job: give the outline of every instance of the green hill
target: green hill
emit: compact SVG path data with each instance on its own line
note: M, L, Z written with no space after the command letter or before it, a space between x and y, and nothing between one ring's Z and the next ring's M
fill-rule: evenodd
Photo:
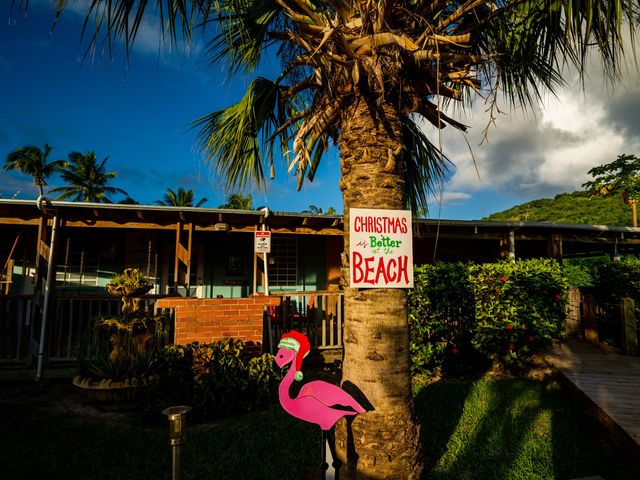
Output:
M625 226L631 226L632 222L631 207L623 202L619 195L613 195L606 197L589 198L586 192L577 191L572 193L564 193L557 195L552 199L539 199L516 206L504 211L492 214L481 220L494 221L519 221L542 222L552 222L570 224L595 224Z

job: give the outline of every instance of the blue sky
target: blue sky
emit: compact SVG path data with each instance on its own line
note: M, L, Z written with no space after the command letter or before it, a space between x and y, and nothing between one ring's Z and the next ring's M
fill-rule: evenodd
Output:
M99 159L109 156L108 168L119 173L114 185L124 189L140 203L150 203L162 197L167 188L193 188L197 198L208 197L207 207L216 207L224 202L224 187L202 160L195 144L196 131L188 129L192 120L238 101L249 79L237 77L230 82L221 65L210 66L199 38L186 52L183 46L159 54L157 31L146 25L127 63L120 44L111 53L96 50L83 60L85 48L79 41L83 18L73 8L65 12L52 35L48 34L54 17L46 1L31 1L27 17L19 9L0 6L0 155L3 160L14 147L49 144L53 147L52 158L65 158L70 151L95 151ZM640 99L639 81L631 82L623 101L614 95L595 103L591 94L603 99L605 95L588 91L578 96L571 88L566 95L543 105L528 118L514 113L501 115L487 142L481 143L486 117L482 103L475 106L464 120L473 127L466 139L456 133L443 137L445 151L458 167L441 200L431 203L431 217L473 220L531 199L577 189L591 166L612 161L620 153L638 154L640 132L626 127L636 118ZM315 180L296 193L294 177L288 177L283 164L265 192L252 191L255 206L266 204L276 211L300 211L313 204L326 210L329 206L343 211L338 183L339 169L335 152L324 159ZM0 172L0 196L35 199L36 192L30 179L15 172ZM599 134L599 149L587 142ZM50 178L50 186L60 185L60 179ZM601 119L606 119L609 130L604 132ZM467 142L473 147L474 157L469 152ZM268 66L261 72L269 76ZM603 141L611 147L603 150Z

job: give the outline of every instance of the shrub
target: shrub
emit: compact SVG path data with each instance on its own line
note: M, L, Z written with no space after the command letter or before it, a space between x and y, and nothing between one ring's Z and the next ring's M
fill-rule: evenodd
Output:
M527 360L534 351L560 335L565 315L565 297L566 283L560 267L555 261L546 259L496 263L480 265L457 263L443 263L416 267L414 271L414 288L409 293L409 305L410 347L413 372L433 374L439 371L447 372L482 366L488 359L511 365Z
M459 263L440 263L433 265L421 265L414 268L414 288L409 291L409 305L410 349L413 372L420 373L433 374L441 370L455 370L462 367L469 351L470 339L470 324L473 320L474 312L474 304L469 279L469 264Z
M475 300L475 321L473 326L472 343L476 350L486 356L508 365L527 359L539 347L549 344L551 340L560 336L566 313L566 282L558 263L550 259L532 259L513 263L508 261L490 264L474 265L470 268L471 285Z
M592 287L597 285L599 281L599 271L603 266L611 263L609 256L598 256L596 257L590 257L570 259L564 260L562 267L567 282L569 286L580 287Z
M599 277L596 286L596 291L604 297L607 301L616 302L623 297L628 297L633 298L637 303L640 299L640 259L633 257L624 257L619 261L602 263L598 268Z
M193 416L197 419L213 419L263 408L273 403L282 374L275 364L274 357L268 353L248 360L243 354L244 346L243 342L229 339L209 344L192 343L185 346L173 345L164 348L158 356L155 368L156 375L152 381L145 404L145 410L150 414L156 414L171 405L186 404L193 407Z

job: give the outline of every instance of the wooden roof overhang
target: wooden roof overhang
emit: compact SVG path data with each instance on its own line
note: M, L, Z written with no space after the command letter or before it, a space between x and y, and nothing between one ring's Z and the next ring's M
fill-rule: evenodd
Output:
M253 232L262 224L275 233L303 234L342 235L342 217L333 215L311 215L275 212L200 208L110 204L97 204L73 202L49 202L41 204L43 209L39 209L36 201L13 200L0 200L0 225L38 225L43 214L47 216L57 216L63 227L82 227L160 230L174 230L178 224L192 224L194 232L205 231Z
M224 223L229 226L229 232L252 232L264 225L274 233L342 236L344 227L342 217L334 215L317 215L257 210L238 210L111 204L96 204L73 202L48 202L39 209L36 201L0 199L0 225L29 225L38 226L43 213L47 216L57 215L63 227L84 227L162 230L175 230L178 225L192 224L194 232L207 232L224 231ZM434 238L468 240L502 240L511 233L515 241L540 241L561 240L569 249L564 254L577 254L601 251L611 244L640 250L640 228L598 225L563 224L548 222L497 222L457 220L414 219L414 236L418 239Z
M504 240L507 235L512 234L515 242L530 241L560 241L565 245L564 256L605 253L615 244L621 249L627 248L636 251L640 251L640 228L617 226L572 224L565 224L550 222L504 222L415 219L414 224L414 238L434 238L458 240L492 240L499 241Z

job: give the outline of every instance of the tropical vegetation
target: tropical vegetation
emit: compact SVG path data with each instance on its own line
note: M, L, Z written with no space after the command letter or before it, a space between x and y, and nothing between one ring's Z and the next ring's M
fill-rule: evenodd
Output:
M329 207L325 213L321 207L317 207L316 205L308 205L310 206L306 209L301 212L304 213L308 213L314 215L320 215L324 214L329 215L336 215L337 213L334 207Z
M591 52L599 54L608 77L618 81L623 47L622 24L635 31L637 3L629 0L562 1L412 1L358 2L347 0L280 0L273 2L246 0L112 0L88 2L86 28L96 27L88 37L96 41L105 27L108 41L119 36L129 46L135 39L146 13L159 10L162 30L175 40L180 30L188 39L196 25L217 21L217 29L201 29L215 34L208 51L214 61L224 62L229 72L244 77L257 73L262 60L280 60L281 72L274 80L258 76L248 83L247 93L236 104L198 119L200 147L229 188L255 183L264 187L267 175L274 177L277 157L285 156L287 172L297 175L299 189L306 178L313 181L323 155L333 142L339 149L345 225L351 208L420 209L446 172L446 159L425 132L427 126L465 131L465 125L449 115L453 102L464 110L475 97L487 100L490 118L497 113L497 98L503 93L515 108L532 106L546 92L564 86L562 67L570 65L583 72ZM345 351L342 380L358 387L374 409L356 418L348 429L343 421L337 427L338 457L345 463L345 477L418 479L422 472L418 426L414 421L411 392L406 291L398 289L357 290L345 287ZM345 233L345 252L350 252L348 229ZM348 256L344 255L344 272L349 271ZM57 2L61 10L67 2Z
M70 200L76 202L111 203L110 195L118 194L129 195L123 189L110 186L110 182L118 175L113 171L106 171L107 156L102 161L98 161L95 152L91 151L83 153L75 151L68 154L68 161L65 161L59 170L60 177L68 184L48 190L52 193L60 193L54 200Z
M200 207L209 200L203 197L195 203L194 197L194 193L192 189L185 189L182 187L178 187L175 191L170 188L169 187L161 200L157 200L153 203L163 206L186 207Z
M616 160L608 164L598 166L590 169L588 173L593 177L593 180L582 185L584 186L592 197L616 194L620 195L623 201L632 206L632 226L637 228L637 203L640 198L640 159L634 155L623 154L618 156Z
M38 188L40 197L44 195L43 188L47 185L46 180L50 175L58 171L64 166L65 162L61 160L48 161L49 155L53 149L46 143L43 150L36 146L27 146L18 148L9 153L6 158L4 165L4 170L16 170L34 178L34 185Z
M263 409L277 403L277 391L279 383L283 376L282 372L275 363L273 355L265 354L259 356L251 355L242 341L229 339L208 344L195 342L187 345L167 346L160 351L155 361L154 374L144 405L147 415L152 416L157 415L166 407L185 404L192 407L192 418L209 421L231 415Z
M577 191L569 193L561 193L551 198L538 199L515 206L503 211L494 213L482 219L486 221L546 222L551 222L567 224L581 224L627 226L632 226L632 219L627 208L618 196L590 197L586 191Z
M224 209L247 210L251 210L253 207L253 199L251 194L233 193L226 195L226 202L218 207Z
M552 259L533 259L514 262L507 261L483 264L463 263L442 263L418 266L414 271L415 287L409 293L410 348L413 372L432 374L476 368L496 363L509 367L518 367L526 363L539 348L549 345L551 341L560 337L565 316L566 299L565 294L567 284L560 265Z

